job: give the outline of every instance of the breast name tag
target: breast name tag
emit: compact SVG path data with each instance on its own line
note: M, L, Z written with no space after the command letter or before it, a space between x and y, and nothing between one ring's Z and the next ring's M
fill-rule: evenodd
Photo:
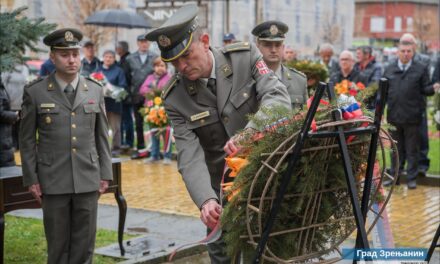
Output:
M53 103L43 103L39 106L42 108L55 108L55 104Z
M50 124L52 121L50 116L46 116L45 119L46 124Z
M190 119L191 117L191 121L195 121L206 117L210 116L210 115L209 111L205 111L200 113L199 113L191 116Z

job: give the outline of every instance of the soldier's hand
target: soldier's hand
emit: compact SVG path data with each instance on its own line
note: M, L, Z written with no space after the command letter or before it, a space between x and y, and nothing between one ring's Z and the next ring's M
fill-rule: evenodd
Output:
M37 201L40 205L42 201L41 198L42 194L41 191L40 184L34 184L30 186L29 185L28 190Z
M221 206L220 206L216 200L212 199L206 202L202 207L201 214L200 218L205 225L209 228L212 229L216 226L221 214L222 210Z
M109 185L109 181L107 180L101 180L100 182L99 193L101 194L106 193L104 192L108 189Z
M234 156L239 150L240 149L237 143L236 142L236 137L234 136L228 141L224 147L224 151L229 155L227 156Z

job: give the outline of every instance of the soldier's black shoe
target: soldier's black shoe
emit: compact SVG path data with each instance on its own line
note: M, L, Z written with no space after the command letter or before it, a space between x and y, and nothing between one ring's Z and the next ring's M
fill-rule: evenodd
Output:
M407 185L408 187L408 189L416 189L417 187L416 180L412 180L408 181Z

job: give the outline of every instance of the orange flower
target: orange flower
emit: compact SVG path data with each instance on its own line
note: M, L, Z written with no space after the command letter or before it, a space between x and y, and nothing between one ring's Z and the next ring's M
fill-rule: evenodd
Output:
M227 157L229 158L225 158L227 165L232 170L230 174L229 175L230 177L234 177L238 174L242 167L246 166L248 164L248 160L244 158L232 157Z
M365 89L365 85L363 83L359 82L355 85L360 89L358 90L364 90Z
M231 201L233 197L237 195L240 191L240 188L238 188L234 190L232 190L233 182L229 182L225 183L222 183L221 185L223 192L227 193L228 192L230 193L227 196L227 200L230 201Z

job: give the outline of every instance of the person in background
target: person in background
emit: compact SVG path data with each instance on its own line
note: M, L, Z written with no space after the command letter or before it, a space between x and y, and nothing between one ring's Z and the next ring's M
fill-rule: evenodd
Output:
M293 62L297 61L297 53L295 49L291 46L289 45L285 45L284 49L283 60L283 64L293 63Z
M86 41L83 46L83 53L84 57L81 61L81 70L80 74L83 76L89 77L91 73L96 72L98 71L102 63L101 62L95 55L94 43L91 41Z
M53 63L51 59L47 59L41 66L38 76L41 78L47 76L52 73L55 69L55 65Z
M338 83L344 80L347 80L356 83L360 82L365 85L366 81L366 78L360 74L358 70L354 68L355 63L354 56L352 52L348 50L341 51L339 58L339 69L331 75L329 83L330 87L334 87Z
M12 71L2 73L1 76L2 81L9 96L10 102L10 110L15 111L21 112L21 108L23 95L23 91L24 87L28 81L29 73L29 68L24 64L17 64ZM20 120L17 120L12 126L12 133L13 145L16 151L19 149L19 145L18 136Z
M236 40L235 35L232 33L227 33L223 35L223 44L224 46L230 44L234 43Z
M429 150L428 120L427 109L426 111L426 107L423 111L422 121L419 128L420 136L420 145L418 157L419 158L418 167L418 175L424 177L429 169L430 164L430 160L428 156ZM419 62L425 67L427 67L429 73L429 69L431 62L429 56L417 52L417 41L415 37L410 33L405 33L400 37L399 43L405 42L411 44L413 51L414 55L412 60ZM402 159L405 160L405 153L402 153ZM425 99L426 102L426 96Z
M339 64L337 59L333 58L334 54L334 50L333 46L329 43L325 43L319 46L319 54L320 58L319 62L324 65L325 65L329 73L328 77L339 71Z
M284 53L284 45L285 35L288 31L288 27L285 23L278 21L266 21L258 25L252 30L252 34L256 37L256 41L257 47L261 53L264 61L270 70L272 70L279 79L286 87L290 97L292 109L301 109L308 99L307 86L307 79L305 75L295 69L282 64L282 60Z
M383 76L389 80L389 86L387 102L387 121L394 127L390 127L390 132L392 136L397 142L400 165L393 162L390 173L394 174L398 168L403 169L405 162L405 157L408 162L407 167L407 185L409 189L415 189L417 185L416 182L418 171L418 157L420 145L420 124L423 118L423 113L426 109L426 96L434 94L434 91L438 91L439 87L434 87L430 83L428 68L418 61L413 60L414 52L412 44L408 42L399 43L399 60L391 64L386 68ZM385 181L384 186L390 185L392 181ZM391 153L392 156L397 153Z
M167 70L167 64L158 56L153 62L154 73L150 74L142 85L140 89L140 93L144 95L144 96L153 89L158 89L162 90L165 85L167 84L171 77L171 75ZM153 163L159 161L160 157L160 143L161 131L156 128L150 128L151 142L152 142L151 149L150 157L144 161L146 163ZM171 146L171 130L170 126L165 127L166 131L164 138L164 157L163 164L170 164L171 162L172 149ZM147 104L147 98L145 102Z
M122 103L121 131L121 150L129 150L133 148L134 144L134 134L133 111L132 105L129 101L129 99L124 99ZM119 55L120 59L118 63L124 72L126 78L127 86L126 88L129 93L130 81L130 71L129 66L126 58L130 55L128 42L124 41L119 41L116 47L116 53Z
M80 42L83 34L78 30L71 28L64 28L52 32L43 39L44 44L51 47L50 56L57 69L47 77L28 84L24 90L20 131L20 150L23 173L23 184L42 207L44 228L47 242L47 264L72 263L92 263L95 244L98 200L100 194L105 193L112 178L112 168L108 138L108 127L103 98L102 87L97 83L78 74L80 67Z
M9 95L2 82L0 82L0 167L6 167L15 166L14 151L13 139L12 134L12 128L13 124L19 120L19 112L11 110L10 103Z
M356 49L356 53L357 61L355 65L355 69L359 71L361 75L363 75L366 80L365 87L374 82L378 83L382 75L382 69L378 63L377 63L375 58L372 54L372 48L369 46L363 46Z
M145 33L137 37L138 50L128 56L126 60L127 62L128 70L130 73L130 80L129 95L126 100L126 102L132 104L135 120L137 147L137 151L133 153L132 158L135 159L147 157L147 153L145 150L144 127L144 119L139 111L143 106L145 98L139 91L140 88L149 74L153 73L153 62L157 55L149 50L150 46L150 42L145 37Z
M119 157L120 153L121 139L121 126L122 104L121 102L118 102L114 99L110 97L105 97L105 105L107 117L112 134L112 149L111 147L113 157ZM122 69L117 65L116 60L116 55L114 51L108 50L103 53L103 61L102 65L99 69L105 76L108 82L112 85L114 85L122 88L126 88L127 86L125 75Z

